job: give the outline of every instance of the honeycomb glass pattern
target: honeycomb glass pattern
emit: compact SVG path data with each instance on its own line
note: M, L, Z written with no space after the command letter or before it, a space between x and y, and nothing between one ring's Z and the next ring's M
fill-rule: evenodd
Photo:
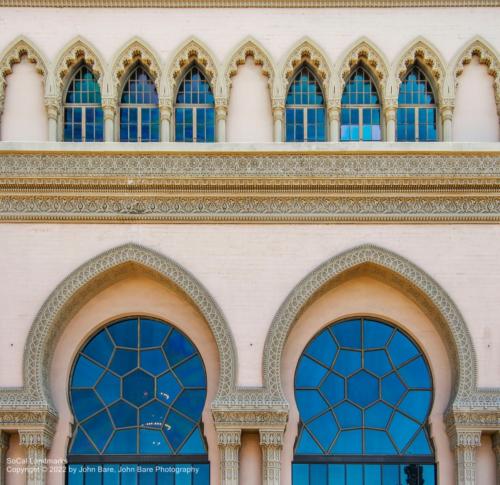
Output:
M190 340L170 324L149 318L138 317L126 319L110 324L93 336L79 352L72 371L70 386L70 401L75 419L75 428L68 456L131 455L132 463L134 455L153 455L206 456L207 451L201 428L201 416L206 398L206 373L200 354Z
M331 325L318 334L306 347L298 363L295 376L295 396L301 419L299 436L295 448L296 456L315 455L334 456L382 456L401 457L412 461L421 457L432 458L433 452L426 425L432 402L432 379L428 365L421 351L405 333L390 324L367 318L356 318Z

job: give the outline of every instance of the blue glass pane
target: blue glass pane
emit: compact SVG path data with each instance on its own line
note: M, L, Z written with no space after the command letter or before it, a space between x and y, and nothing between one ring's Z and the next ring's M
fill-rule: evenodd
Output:
M378 400L380 395L379 386L379 380L365 371L360 371L348 379L347 390L348 388L348 399L357 404L363 407L367 406Z
M98 465L90 465L86 467L85 478L85 485L101 485L101 474Z
M307 354L329 367L333 361L337 348L337 347L329 331L325 330L312 340L312 341L307 347L305 351Z
M126 464L121 467L121 485L137 485L137 467L136 465L132 465Z
M142 348L155 347L161 346L167 334L171 327L167 325L160 322L145 319L141 319L140 326L140 344Z
M83 356L80 356L77 361L74 371L73 375L72 382L73 387L93 387L96 383L100 376L103 374L104 370L103 368L93 363Z
M138 366L138 352L133 350L117 349L114 354L110 367L111 370L120 375L125 375Z
M389 427L389 431L392 438L395 444L398 448L401 453L408 444L411 438L413 437L419 426L416 422L404 416L400 413L396 412Z
M124 399L137 406L143 405L154 397L154 380L151 376L140 370L137 370L123 379L123 395Z
M168 373L160 377L157 381L157 397L160 401L165 403L170 404L175 400L180 393L182 389L177 379L174 377L172 373Z
M141 465L138 469L139 485L156 485L156 473L155 466L147 464L145 465Z
M159 402L155 401L141 408L139 414L140 418L139 419L140 426L148 428L162 429L168 409L168 408Z
M209 485L210 481L210 470L209 465L202 465L196 464L197 471L193 476L193 485Z
M201 387L206 385L206 381L205 374L203 370L203 365L200 357L197 354L196 356L181 364L175 367L175 373L183 385L189 387Z
M361 365L361 352L357 351L345 350L340 350L337 357L336 361L334 365L334 369L340 373L347 376L355 372L360 369Z
M309 465L305 464L292 464L292 485L309 485Z
M85 390L73 389L71 392L71 401L73 410L76 417L79 421L81 421L90 416L94 414L103 408L103 405L93 390Z
M175 479L175 473L172 472L171 469L172 468L170 464L163 464L157 466L157 471L158 485L174 485Z
M114 464L105 464L104 466L106 471L103 474L103 485L120 485L120 465Z
M319 443L325 452L327 452L338 431L338 427L336 422L333 416L330 412L328 412L308 423L308 429L316 439Z
M332 405L336 404L343 400L345 396L345 380L341 377L333 373L330 373L323 382L320 389L322 393L327 400Z
M136 349L138 345L138 323L136 319L132 320L128 320L117 323L109 326L108 330L117 346L126 347Z
M120 400L119 402L110 407L110 411L111 415L116 427L126 427L137 426L137 409L124 401Z
M149 372L154 375L158 375L162 373L167 370L167 363L164 355L162 350L158 349L154 349L150 350L140 351L140 366L145 370Z
M310 483L317 485L327 485L327 473L328 469L326 464L310 464Z
M111 404L120 398L120 379L114 375L109 372L106 372L97 385L96 390L99 396L103 401L107 405Z
M386 401L391 404L396 405L399 401L405 392L406 388L398 377L395 373L394 373L382 379L382 399Z
M399 485L399 466L397 465L384 465L382 470L383 474L383 485Z
M407 450L407 454L412 455L432 455L432 450L429 443L425 430L421 429Z
M314 387L318 386L325 375L329 371L325 367L315 362L306 356L303 356L300 360L297 368L295 382L296 387Z
M206 448L200 432L199 428L196 428L189 438L181 448L179 452L181 454L202 454L206 453Z
M419 353L417 349L413 343L405 336L401 332L397 332L393 337L388 347L389 354L395 366L398 367L403 363L414 357Z
M95 447L83 432L82 430L78 429L76 432L71 448L71 453L78 454L97 454L97 450Z
M397 454L397 451L385 431L371 430L365 430L365 454L390 455Z
M190 341L182 334L175 329L170 335L167 340L163 348L170 364L172 366L192 355L195 353L194 347Z
M344 464L330 464L328 466L329 480L328 485L344 485L345 481L345 472L346 472Z
M146 71L140 64L131 73L123 89L121 99L121 104L143 104L150 105L158 104L158 98L155 85Z
M363 485L363 465L357 464L350 464L346 466L346 477L348 485Z
M424 465L420 468L422 468L422 483L426 485L435 485L435 466L433 465Z
M407 414L411 417L419 421L423 422L428 414L432 397L431 391L409 391L408 393L400 404L399 409Z
M161 431L155 430L145 429L141 429L139 433L140 446L139 449L140 453L151 454L168 454L172 452L170 447L167 443L165 437Z
M67 473L68 479L68 485L83 485L84 476L83 467L82 465L68 465L68 469Z
M176 451L179 447L186 439L193 429L194 425L193 422L188 420L180 415L174 411L171 411L167 417L166 422L164 428L165 433L173 449Z
M407 364L399 369L399 373L403 379L406 384L410 387L417 388L431 388L431 380L429 370L422 357L420 357L415 360Z
M385 350L376 350L372 351L368 351L364 353L364 367L368 370L380 377L390 372L393 368L390 363Z
M362 434L361 430L350 430L348 431L341 431L336 441L333 446L332 451L333 454L348 454L360 454L362 451Z
M352 320L335 325L332 329L332 331L341 347L347 347L357 349L361 349L361 322L358 320Z
M303 391L296 391L296 400L300 415L302 420L306 421L310 418L320 413L326 409L328 405L324 399L320 395L316 390L305 390Z
M365 485L382 485L382 469L381 465L364 465L365 481Z
M320 447L316 441L312 437L309 432L305 429L303 429L299 437L298 443L296 447L296 453L301 454L321 454L323 453Z
M377 402L377 403L365 410L364 414L365 422L365 426L369 427L378 428L386 428L386 427L394 409L381 402Z
M107 454L132 454L137 453L137 429L132 429L130 430L120 430L115 432L113 437L109 445L107 446L106 451ZM122 476L122 484L123 482L123 474Z
M358 427L362 425L362 414L361 410L352 404L347 402L344 402L335 408L334 412L341 427L344 428Z
M104 410L81 425L85 430L90 438L100 451L103 450L105 445L108 441L114 429L108 414L105 410Z
M200 420L202 411L205 403L206 395L206 390L205 389L201 390L184 390L174 404L174 408L182 412L182 413L195 420Z

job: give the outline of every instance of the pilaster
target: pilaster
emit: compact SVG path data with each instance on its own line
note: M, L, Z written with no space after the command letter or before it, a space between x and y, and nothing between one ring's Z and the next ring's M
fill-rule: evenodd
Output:
M386 141L391 142L396 141L396 115L398 103L397 99L388 99L385 104L383 109L385 117L386 127Z
M215 99L216 123L216 142L226 142L226 122L228 107L227 99L221 97Z
M283 445L284 430L272 430L260 429L260 444L262 452L263 461L262 468L262 481L263 485L280 485L281 456L281 452Z
M0 485L6 485L6 457L9 446L10 435L4 431L0 429Z
M113 98L102 98L102 105L104 117L104 140L107 142L113 142L115 137L114 136L114 129L116 110L117 112L116 100Z
M496 462L496 485L500 485L500 431L496 431L492 436L492 446L495 454Z
M220 455L220 481L221 485L239 485L239 451L241 444L241 429L233 430L218 430L218 444Z
M160 124L161 122L160 131L160 141L165 142L171 141L170 136L172 115L173 111L172 100L171 98L160 98L159 104L160 116Z
M27 476L26 485L45 485L46 481L46 462L47 452L50 447L52 440L52 436L45 429L38 429L34 430L27 429L19 431L20 441L20 445L26 448L27 462Z
M272 101L273 123L273 138L274 142L283 142L284 121L285 105L284 98L274 98Z
M328 106L327 110L328 114L329 126L329 141L336 142L340 141L340 112L341 108L339 104L335 103Z
M457 471L457 485L481 485L476 483L476 452L481 443L481 430L454 430L451 435L451 442L452 448L455 452Z
M57 133L58 117L60 109L60 105L59 100L57 96L45 96L45 103L48 119L48 141L57 141Z
M440 107L440 113L442 122L443 132L443 141L447 142L452 141L452 125L454 106L454 102L450 99L445 99Z

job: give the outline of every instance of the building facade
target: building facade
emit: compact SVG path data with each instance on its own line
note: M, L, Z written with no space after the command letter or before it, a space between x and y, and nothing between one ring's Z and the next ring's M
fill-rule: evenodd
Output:
M0 0L0 266L2 273L0 340L0 485L220 484L265 485L492 485L500 483L500 89L500 5L498 0L313 0L229 1L135 0Z

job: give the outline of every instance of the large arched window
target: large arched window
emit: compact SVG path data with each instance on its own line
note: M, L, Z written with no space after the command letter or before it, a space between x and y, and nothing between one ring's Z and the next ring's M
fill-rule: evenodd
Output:
M63 123L64 141L79 142L87 142L103 141L104 137L104 129L103 112L101 104L101 94L99 85L93 73L86 65L81 65L75 72L66 92L64 108Z
M403 332L390 324L369 318L356 318L332 324L315 336L305 349L298 363L295 376L295 397L300 415L299 433L295 448L293 468L293 485L435 485L434 451L429 437L427 421L433 398L433 386L429 367L424 356L415 343Z
M120 105L120 141L129 142L157 142L160 138L160 125L158 101L158 94L154 83L144 68L139 64L130 74L123 88Z
M176 99L175 114L175 140L179 142L215 142L215 119L214 98L210 85L201 70L195 65L188 70L183 79L179 87Z
M436 141L438 138L437 125L437 111L434 94L431 84L423 71L417 66L413 66L400 86L398 101L397 120L397 141Z
M341 141L380 141L382 137L381 130L380 102L376 87L369 73L362 67L358 67L352 74L346 85L342 96L341 125Z
M306 141L315 142L326 141L326 122L324 97L319 83L315 76L309 67L304 65L297 73L292 81L287 95L285 115L286 121L286 141L291 142L302 142Z
M188 338L168 323L145 317L125 318L108 325L90 338L77 355L71 374L69 398L75 422L73 436L68 449L68 485L120 484L125 485L140 485L193 483L207 485L209 481L209 469L206 444L202 432L201 416L206 398L206 373L200 354Z

